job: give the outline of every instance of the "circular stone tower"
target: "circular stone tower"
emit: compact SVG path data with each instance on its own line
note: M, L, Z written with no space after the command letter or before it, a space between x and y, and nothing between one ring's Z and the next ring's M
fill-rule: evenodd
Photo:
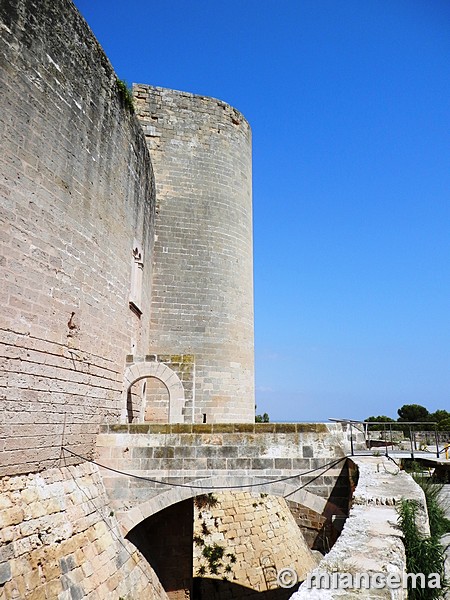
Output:
M251 130L247 122L239 112L219 100L177 91L135 84L134 93L137 114L145 133L153 164L156 186L156 211L150 342L149 351L164 359L164 355L191 355L196 367L185 413L186 422L254 422L253 264L252 252Z

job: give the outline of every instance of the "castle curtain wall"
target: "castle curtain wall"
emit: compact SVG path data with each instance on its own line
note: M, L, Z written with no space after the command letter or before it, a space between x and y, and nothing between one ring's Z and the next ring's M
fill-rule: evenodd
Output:
M181 154L157 153L159 185L169 201L162 204L158 252L154 254L156 202L153 173L146 137L113 70L94 36L70 0L2 0L0 7L0 245L1 308L0 323L0 588L5 598L124 597L128 594L151 600L168 598L156 575L137 549L125 539L106 496L100 468L64 451L65 447L83 457L93 457L100 423L118 423L124 410L124 372L132 357L161 358L178 368L189 403L183 417L221 421L253 421L253 342L250 129L239 113L219 101L171 92L155 92L155 98L178 99L175 107L157 105L166 143L184 143ZM180 111L179 136L168 132L176 111ZM199 127L198 152L191 130ZM170 199L169 188L180 185L180 189ZM163 169L162 159L172 163Z
M92 452L99 423L119 421L123 374L127 353L145 353L148 343L154 207L153 175L143 133L117 85L115 73L90 30L71 2L64 0L3 0L0 5L1 29L0 73L2 94L0 115L1 215L1 352L2 360L0 428L0 475L34 471L59 464L62 443L85 456ZM143 255L141 318L129 308L133 262L133 248L137 243Z

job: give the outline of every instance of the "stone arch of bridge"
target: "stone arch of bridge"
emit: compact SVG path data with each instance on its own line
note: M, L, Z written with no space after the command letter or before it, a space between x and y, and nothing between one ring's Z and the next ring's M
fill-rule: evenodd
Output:
M279 496L302 505L319 514L323 514L328 503L327 499L318 496L304 489L299 489L298 480L288 480L284 482L254 486L254 484L258 484L262 481L255 477L232 477L220 476L216 477L204 478L189 482L193 487L172 487L168 490L164 491L148 500L136 505L128 511L116 512L117 519L121 525L124 536L143 521L170 506L199 495L223 491L242 491L262 493L275 496Z
M163 363L155 361L141 361L133 364L126 369L124 375L124 382L122 394L122 408L121 419L122 423L127 423L127 400L128 392L133 385L140 380L153 377L159 380L166 386L169 396L169 423L184 423L183 410L185 403L185 396L183 384L175 372Z

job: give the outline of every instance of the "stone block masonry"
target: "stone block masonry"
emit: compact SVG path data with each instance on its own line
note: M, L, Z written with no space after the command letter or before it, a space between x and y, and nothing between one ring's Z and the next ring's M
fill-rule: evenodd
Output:
M98 463L139 477L137 479L102 469L103 480L112 506L117 514L125 533L144 519L172 504L220 486L226 489L236 485L244 487L256 483L262 484L256 491L285 497L289 500L305 505L328 520L334 515L345 515L348 509L349 487L345 456L350 448L341 424L232 424L116 425L104 426L97 440ZM173 483L174 487L145 480L146 478ZM289 478L279 483L265 485L265 481ZM200 492L188 487L189 482L201 487ZM331 462L325 470L319 468ZM315 469L320 469L309 474L305 473ZM186 487L176 487L179 482Z
M406 571L405 549L402 540L402 533L398 525L398 512L396 508L402 499L411 499L417 503L418 511L417 523L422 534L429 535L429 526L424 493L410 475L403 471L385 457L366 456L353 459L358 468L359 478L353 498L353 504L339 539L313 572L314 575L331 573L340 574L393 574L401 578ZM388 586L381 589L354 589L342 580L337 587L327 590L316 582L311 590L304 586L292 596L292 600L358 600L362 598L369 600L406 600L408 592L404 589L391 590Z
M148 600L165 600L167 596L151 567L131 543L123 538L113 513L109 507L96 466L85 464L47 470L41 474L5 477L0 480L0 600L22 599L27 600L70 600L86 598L92 600L111 600L141 598Z
M277 573L284 568L294 568L301 580L317 565L317 559L310 551L284 499L270 496L264 493L233 492L222 492L195 499L194 540L194 575L197 579L196 586L200 593L200 597L211 600L222 598L258 598L260 594L254 594L250 592L264 592L278 588ZM204 549L215 545L224 549L222 558L212 565L205 556Z
M145 134L155 174L157 197L155 255L150 342L149 352L157 354L194 354L196 367L194 422L254 422L254 388L251 159L251 133L249 125L239 112L221 101L186 93L143 85L134 85L134 92L137 114Z
M152 169L143 133L135 117L126 106L117 85L115 72L85 22L69 0L3 0L0 4L0 71L1 99L0 122L1 218L0 261L2 315L0 325L1 394L0 431L0 475L31 472L58 464L61 440L86 455L92 451L99 423L119 421L125 355L132 353L146 354L148 348L154 209L154 189ZM129 308L135 244L143 253L141 319Z
M137 357L130 355L127 358L127 366L140 367L139 374L133 376L127 371L124 377L130 376L132 380L143 372L153 372L152 368L157 364L167 366L176 377L167 376L166 383L161 378L161 371L159 371L159 377L149 376L144 379L144 385L142 393L139 388L143 383L143 379L139 379L129 388L127 407L126 422L135 423L170 423L170 393L169 388L176 393L170 382L177 378L182 388L184 396L181 412L183 421L192 422L192 411L195 395L195 357L191 355L148 355L144 357Z
M324 552L329 549L328 540L333 538L333 531L325 516L298 504L288 501L289 509L302 533L309 548Z

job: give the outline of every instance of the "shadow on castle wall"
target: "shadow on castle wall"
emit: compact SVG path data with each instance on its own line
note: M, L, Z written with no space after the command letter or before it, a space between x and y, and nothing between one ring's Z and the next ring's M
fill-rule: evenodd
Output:
M198 578L193 578L193 600L286 600L291 597L294 592L298 590L299 584L287 589L283 588L277 588L259 592L241 585L236 584L231 581L226 581L218 579Z

